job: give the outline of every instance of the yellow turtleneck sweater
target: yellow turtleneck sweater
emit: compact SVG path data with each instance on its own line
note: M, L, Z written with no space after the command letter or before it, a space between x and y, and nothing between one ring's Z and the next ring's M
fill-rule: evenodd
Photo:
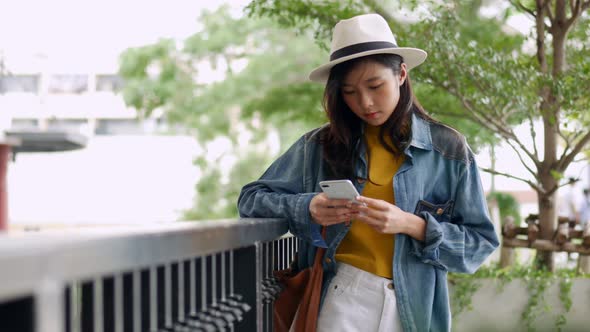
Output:
M381 234L363 222L353 220L350 230L338 248L335 257L337 261L343 262L382 277L392 279L392 270L394 247L394 234ZM369 198L380 199L395 204L393 188L393 177L404 160L404 155L394 155L386 149L379 141L379 133L380 127L366 125L365 136L367 144L369 165L368 174L369 178L361 194Z

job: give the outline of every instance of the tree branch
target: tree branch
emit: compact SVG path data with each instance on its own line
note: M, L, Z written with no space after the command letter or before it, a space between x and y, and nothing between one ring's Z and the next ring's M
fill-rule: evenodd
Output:
M384 9L377 1L373 0L364 0L365 5L371 8L376 13L384 17L385 20L389 22L393 22L395 21L394 17L390 14L390 12Z
M537 185L531 181L526 179L515 176L510 174L497 171L492 169L486 168L479 168L483 171L494 175L498 175L524 182L525 183L532 187L535 191L540 192L542 192L542 189Z
M590 142L590 131L588 131L574 146L569 154L559 160L557 170L561 172L563 172L571 163L575 158L578 153Z
M570 3L570 8L572 13L570 18L566 21L566 25L565 29L568 30L574 23L579 17L585 9L584 9L582 4L582 0L575 0L575 4L573 4L571 0Z
M469 113L476 122L489 129L496 132L508 142L513 141L518 145L525 154L529 157L536 167L538 167L540 162L537 155L535 155L529 151L513 132L507 124L503 123L498 123L494 117L490 117L487 113L478 111L460 94L458 93L456 89L450 89L447 87L442 87L447 89L450 93L458 98ZM523 165L528 168L523 161ZM515 148L515 152L519 153Z
M459 90L455 82L451 80L451 86L446 86L442 84L435 78L430 77L433 84L447 91L459 99L467 111L473 121L494 132L497 132L502 138L508 142L512 141L518 145L523 152L527 155L538 169L540 162L537 154L534 154L529 151L514 133L506 123L504 123L500 117L495 117L491 116L486 112L479 111L474 108L469 101L464 98L458 91ZM518 150L513 147L513 148L519 155L524 166L528 169L531 174L535 174L524 162Z
M509 129L509 130L511 134L512 138L513 141L519 146L521 150L525 152L525 153L533 162L537 168L539 167L540 163L538 156L530 152L524 145L521 140L519 140L517 135L513 132L512 128Z
M554 22L555 18L551 11L551 6L550 8L551 1L547 0L549 1L543 1L542 4L542 10L544 10L546 14L549 18L552 23L552 27L554 24ZM556 4L556 6L559 6L559 4Z
M565 141L565 145L566 145L561 155L558 160L563 160L568 152L571 146L569 137L566 137L559 129L558 133L563 140Z
M534 126L534 121L532 117L529 112L528 116L530 132L532 138L533 148L534 154L537 159L539 158L538 150L536 142L536 137L537 135Z
M569 3L570 9L572 13L575 11L575 7L579 5L579 0L570 0Z
M491 123L495 129L505 140L513 149L517 154L521 162L530 173L536 176L536 173L532 171L524 161L520 152L520 150L516 149L512 142L518 145L523 152L529 157L536 167L538 167L540 163L538 156L530 152L514 132L511 128L503 123L498 124L494 119L481 112L476 111L463 97L458 96L465 108L473 115L477 115L483 118L479 120L483 123L485 123L484 126L488 127L487 123Z
M515 152L517 155L522 164L531 175L537 180L538 180L537 175L537 173L532 170L525 162L520 152L513 144L510 140L506 140L506 141ZM537 166L536 162L535 165ZM534 159L533 162L535 162Z
M559 185L555 185L552 189L546 192L547 197L548 196L552 194L560 188L571 184L576 182L580 180L579 178L575 179L571 179L571 180Z
M534 18L536 18L536 13L532 10L523 5L520 1L511 0L510 3L518 9L519 9L527 13L533 17Z
M472 115L476 116L480 119L482 124L487 127L499 131L500 135L506 138L513 138L514 136L511 132L506 129L507 125L503 123L498 124L495 117L490 117L487 112L477 111L471 104L459 91L460 90L455 81L451 80L452 87L444 87L448 91L460 100L462 104ZM495 111L492 108L489 109L493 112ZM502 133L503 133L508 136L503 136ZM493 126L489 126L490 123Z
M590 158L586 157L582 157L584 158L578 159L573 160L573 163L584 162L584 161L586 162L590 161Z
M536 56L539 63L541 73L547 73L548 68L546 59L545 55L545 25L544 20L543 1L539 0L536 0L536 5L537 15L535 16L536 34L536 45L537 49Z
M448 90L459 99L464 107L468 110L471 115L478 118L478 122L487 128L497 131L500 135L506 139L516 139L513 133L506 129L507 126L504 126L504 124L498 124L493 118L488 116L485 112L480 112L475 110L471 104L461 95L457 92L453 92L453 90Z
M464 99L456 90L451 88L448 86L443 84L436 79L438 78L429 77L433 85L447 91L452 95L458 98L466 109L468 110L467 114L471 120L493 132L498 131L503 138L507 138L502 135L501 128L493 124L479 116L478 112L475 111L468 102L464 100Z
M493 90L493 88L489 82L489 81L480 80L476 79L471 80L471 82L481 91L487 91L489 92ZM501 119L501 121L505 120L498 111L499 107L495 104L494 99L492 99L492 107L488 107L494 114L497 118ZM465 66L466 69L467 77L474 78L476 77L476 75L471 69L470 71L471 66ZM481 84L485 84L485 86L483 85Z

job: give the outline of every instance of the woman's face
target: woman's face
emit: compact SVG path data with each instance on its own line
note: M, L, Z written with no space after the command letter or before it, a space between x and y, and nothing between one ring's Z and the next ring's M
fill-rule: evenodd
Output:
M352 111L360 118L368 124L374 126L379 126L386 122L393 112L400 98L400 87L404 82L407 76L407 72L405 64L401 64L401 70L399 75L394 74L392 69L374 61L363 61L355 65L345 77L341 89L342 96L345 102Z

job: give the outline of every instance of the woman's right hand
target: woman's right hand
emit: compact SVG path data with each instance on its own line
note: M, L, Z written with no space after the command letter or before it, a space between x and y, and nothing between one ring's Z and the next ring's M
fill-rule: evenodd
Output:
M325 226L346 222L349 223L357 212L345 206L350 202L346 199L329 199L325 193L320 193L313 197L310 203L309 210L313 221L318 224Z

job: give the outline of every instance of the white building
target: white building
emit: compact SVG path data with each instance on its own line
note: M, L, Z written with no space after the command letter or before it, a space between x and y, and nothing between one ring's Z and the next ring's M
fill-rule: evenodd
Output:
M117 73L116 57L111 63L101 63L94 60L80 63L68 64L68 59L57 59L42 55L5 54L4 63L4 73L0 75L0 106L1 114L0 129L29 129L33 128L42 130L53 129L64 129L76 131L87 135L117 133L135 134L140 133L150 133L157 129L153 125L159 121L156 117L145 121L138 121L136 110L126 106L120 93L124 82Z
M10 226L40 225L167 222L179 219L183 210L190 208L195 193L194 187L200 172L192 162L201 149L193 136L151 135L167 131L165 122L157 117L139 120L135 109L126 106L120 92L124 82L117 74L117 55L84 61L39 55L5 54L4 60L6 71L0 78L0 131L15 130L40 130L77 132L89 138L85 149L65 152L35 153L19 153L9 166L8 181L9 220Z

